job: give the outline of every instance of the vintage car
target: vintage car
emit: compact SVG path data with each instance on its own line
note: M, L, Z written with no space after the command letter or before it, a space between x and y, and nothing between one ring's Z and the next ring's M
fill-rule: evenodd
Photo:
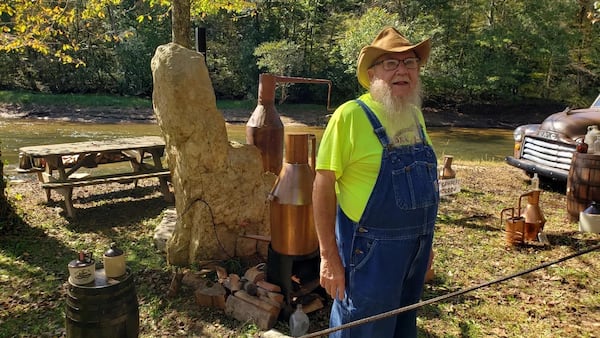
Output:
M514 130L514 155L506 157L506 162L511 165L524 170L530 176L536 173L543 178L561 182L567 181L572 158L578 144L583 143L589 126L598 125L600 128L600 94L589 108L577 109L566 108L564 111L550 115L540 124L521 125ZM593 145L587 145L591 151Z

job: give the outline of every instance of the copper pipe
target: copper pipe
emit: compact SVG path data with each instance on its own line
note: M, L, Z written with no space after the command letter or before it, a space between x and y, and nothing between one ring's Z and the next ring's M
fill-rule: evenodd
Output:
M246 129L246 143L255 145L260 150L263 163L263 171L269 171L278 175L282 168L283 156L283 143L284 127L279 114L276 109L274 103L276 87L276 83L324 83L328 84L327 110L330 111L330 99L332 84L330 80L309 78L279 76L265 73L259 75L258 100L257 106L247 122Z

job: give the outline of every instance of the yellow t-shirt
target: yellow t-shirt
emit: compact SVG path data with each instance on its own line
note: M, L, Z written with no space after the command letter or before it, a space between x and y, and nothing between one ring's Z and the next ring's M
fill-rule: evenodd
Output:
M316 170L327 170L334 171L336 176L336 192L338 203L347 216L354 221L358 221L363 213L376 181L380 167L383 148L375 134L365 112L355 101L348 101L335 110L325 130L319 147L316 166ZM382 106L371 98L371 94L367 93L361 96L360 100L367 104L386 128L382 114ZM424 120L420 110L416 116L425 134L427 144L432 144L426 132ZM406 125L414 125L414 116L406 116Z

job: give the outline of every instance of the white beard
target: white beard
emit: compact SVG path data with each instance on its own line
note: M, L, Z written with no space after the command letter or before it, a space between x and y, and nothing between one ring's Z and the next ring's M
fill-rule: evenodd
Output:
M373 99L381 104L384 108L383 115L385 121L381 121L384 125L389 138L394 143L399 143L394 141L400 138L406 138L408 132L418 130L416 126L412 122L410 128L407 128L406 120L415 121L416 112L420 110L422 105L421 92L421 82L417 79L416 87L412 94L407 97L396 97L392 96L391 88L386 82L381 79L374 79L370 86L370 92ZM400 141L400 143L414 143L411 136L411 139Z

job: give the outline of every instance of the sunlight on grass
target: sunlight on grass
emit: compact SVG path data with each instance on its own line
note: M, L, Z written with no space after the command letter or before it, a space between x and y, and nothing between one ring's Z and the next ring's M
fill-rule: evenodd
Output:
M99 258L113 240L127 253L127 266L135 272L136 286L140 309L140 337L173 336L218 337L255 337L261 331L253 324L236 321L217 309L200 307L196 304L193 290L185 284L175 298L166 297L174 268L168 265L165 253L156 250L152 240L154 228L160 223L166 206L162 200L143 200L144 211L140 212L126 200L94 206L92 201L80 205L82 218L67 222L56 205L47 206L43 201L44 196L36 190L19 190L16 185L9 194L22 194L22 200L15 201L22 223L14 234L0 236L0 281L2 288L0 303L8 305L0 309L0 337L20 336L24 329L29 336L62 336L64 332L64 295L61 291L68 276L67 265L79 249L91 250ZM577 232L577 223L566 218L566 195L553 191L542 191L539 203L547 220L545 229L551 242L551 246L531 245L511 246L507 244L499 212L503 208L516 205L518 197L529 188L527 177L520 171L501 163L473 161L457 161L454 167L461 182L462 192L442 199L435 229L433 267L436 273L433 282L426 285L421 299L426 300L499 279L555 260L599 243L600 237L596 234ZM596 337L600 296L600 252L593 252L588 254L516 277L460 296L442 300L419 309L419 337ZM242 260L233 259L221 262L230 271L243 271ZM201 265L197 262L186 268L199 271ZM284 321L275 326L283 331L288 327ZM319 313L319 317L327 318L327 314Z

